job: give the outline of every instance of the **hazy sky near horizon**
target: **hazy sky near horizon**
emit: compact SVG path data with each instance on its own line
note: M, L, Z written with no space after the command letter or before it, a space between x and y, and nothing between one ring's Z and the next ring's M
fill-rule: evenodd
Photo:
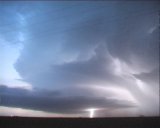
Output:
M45 1L27 2L8 2L0 1L0 115L30 116L67 117L91 116L96 117L121 116L137 116L141 115L150 116L157 116L159 112L159 39L159 2L144 1L138 2L129 2L125 1L121 2L101 1L102 2L90 1L81 1L59 2L53 1L43 2Z

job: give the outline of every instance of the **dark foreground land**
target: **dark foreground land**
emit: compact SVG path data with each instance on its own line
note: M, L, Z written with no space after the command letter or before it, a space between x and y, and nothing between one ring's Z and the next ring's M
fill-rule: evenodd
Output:
M0 117L0 128L160 128L160 117L138 117L120 118L91 118L93 119L85 118L43 118L17 117Z

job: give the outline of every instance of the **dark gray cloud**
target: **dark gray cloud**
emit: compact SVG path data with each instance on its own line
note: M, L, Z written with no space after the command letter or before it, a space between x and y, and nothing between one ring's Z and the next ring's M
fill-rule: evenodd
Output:
M155 94L160 92L158 91L159 89L159 68L157 68L149 72L145 73L143 73L136 75L135 76L139 79L143 81L148 84L148 85L151 91L152 90Z
M0 86L0 88L1 96L0 94L1 100L1 106L4 106L17 107L35 110L40 110L49 112L62 113L81 113L85 112L85 109L88 108L92 108L92 106L95 106L97 108L122 108L135 107L135 106L132 102L128 101L121 101L112 99L108 99L101 97L95 97L89 96L91 97L79 96L75 96L69 97L65 96L57 96L57 93L53 92L55 95L50 95L51 92L49 91L45 92L45 96L43 93L37 92L28 92L22 89L14 88L8 88L5 86Z
M30 33L35 37L25 46L23 51L15 66L24 79L26 78L27 82L31 82L35 85L46 84L50 86L49 79L61 79L60 81L66 81L61 78L68 80L77 75L72 71L80 70L79 73L85 70L84 74L89 75L86 73L94 74L102 78L103 76L105 79L106 72L104 71L105 65L109 67L110 60L106 61L106 58L102 58L101 56L105 56L106 52L100 55L98 59L94 61L96 62L91 61L83 62L72 64L65 65L66 62L79 61L87 60L93 57L97 53L95 49L99 44L106 43L107 49L112 56L121 59L136 68L140 68L145 70L147 68L152 70L153 67L157 67L158 63L158 28L150 34L146 32L153 27L157 27L157 20L158 16L156 12L157 7L153 9L154 4L150 5L144 3L143 9L138 8L137 10L141 10L141 12L136 11L136 12L133 11L130 4L127 4L122 7L117 8L118 5L115 4L116 8L112 8L114 16L120 17L115 19L107 13L102 15L102 11L98 11L99 13L92 15L93 13L89 12L87 13L89 17L87 19L81 20L78 23L76 19L80 17L76 14L80 12L80 10L75 8L75 13L71 13L72 9L67 9L65 13L62 15L71 15L73 19L64 24L64 28L60 23L65 20L66 16L55 25L53 22L47 22L55 19L49 19L53 16L49 12L50 17L45 15L40 14L47 19L43 26L42 24L37 24L37 28L47 29L47 33L44 33L45 30L38 30L35 26L31 25ZM65 70L58 71L58 69L55 71L51 71L50 68L52 65L62 63L65 68L60 67ZM38 80L41 78L45 79L45 75L47 80L43 82ZM37 73L37 70L46 70L43 72ZM58 31L60 28L65 29L67 30ZM112 76L108 75L107 76L110 80ZM67 67L68 72L66 73L65 67ZM32 32L40 33L38 35L33 33ZM69 71L73 74L68 75ZM135 5L139 7L139 3ZM39 36L42 32L43 36ZM46 58L42 62L42 58ZM47 66L49 71L46 71ZM144 25L144 18L146 22ZM56 26L60 26L62 27L58 28ZM78 67L74 67L75 64ZM79 79L79 76L76 77ZM103 49L99 49L103 51Z
M132 65L132 63L139 66L143 65L143 67L150 69L157 67L159 62L158 61L159 54L158 53L159 49L158 44L159 46L158 35L159 32L158 27L158 17L159 17L157 12L152 12L152 10L151 10L147 12L149 13L141 13L141 12L129 15L129 12L127 18L120 22L116 22L115 27L114 33L108 42L108 49L111 53L112 55L121 59ZM154 31L150 32L152 28L153 30ZM135 58L132 57L135 56Z
M75 2L64 3L58 2L39 2L41 3L31 5L25 4L18 10L19 5L13 5L16 16L9 17L8 15L12 15L12 12L8 11L8 5L2 9L7 14L2 16L3 20L4 30L0 32L4 39L8 41L12 44L17 40L23 45L20 54L14 64L14 67L21 77L21 80L32 85L33 89L30 93L24 90L10 89L5 89L5 87L1 87L3 94L2 98L10 99L3 105L33 109L37 109L45 111L77 113L81 110L90 107L115 107L119 108L132 106L132 103L126 101L126 97L130 100L133 99L138 102L139 107L138 111L145 109L145 113L148 111L152 113L153 107L157 113L157 109L152 106L153 100L156 97L156 104L158 92L153 96L152 86L158 86L158 74L156 72L159 68L159 42L158 35L159 31L158 26L159 18L158 13L159 7L157 2L102 2L94 3L83 2L79 4ZM15 36L10 33L10 27L6 27L5 22L10 24L10 20L15 22L11 31L12 32L22 33ZM8 29L9 35L2 32ZM125 100L119 101L119 97ZM99 90L95 91L94 88L99 88ZM152 94L147 96L146 94ZM14 97L14 103L12 97ZM149 107L145 107L147 104Z
M143 73L135 75L136 77L144 81L148 82L152 81L156 83L158 83L159 79L159 70L157 69L155 69L147 73Z

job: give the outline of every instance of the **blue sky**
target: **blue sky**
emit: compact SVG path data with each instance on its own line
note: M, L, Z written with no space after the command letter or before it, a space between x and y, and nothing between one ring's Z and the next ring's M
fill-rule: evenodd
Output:
M82 1L59 2L51 1L46 2L42 1L34 2L5 2L1 1L0 4L0 93L1 98L0 103L0 115L37 116L62 116L67 117L72 116L77 117L82 116L87 117L92 116L96 117L121 116L140 116L138 115L153 116L158 115L159 102L158 97L159 54L158 32L159 23L158 6L159 2L144 1L140 2L122 2L100 1L102 2L90 1L86 2Z

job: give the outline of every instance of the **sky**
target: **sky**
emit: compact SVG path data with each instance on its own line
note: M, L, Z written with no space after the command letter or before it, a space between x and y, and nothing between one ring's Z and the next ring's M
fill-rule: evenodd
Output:
M158 116L159 112L159 29L159 1L139 1L138 2L128 1L119 2L115 1L63 1L59 2L55 1L12 1L0 1L0 116L22 116L45 117L116 117L151 116Z

